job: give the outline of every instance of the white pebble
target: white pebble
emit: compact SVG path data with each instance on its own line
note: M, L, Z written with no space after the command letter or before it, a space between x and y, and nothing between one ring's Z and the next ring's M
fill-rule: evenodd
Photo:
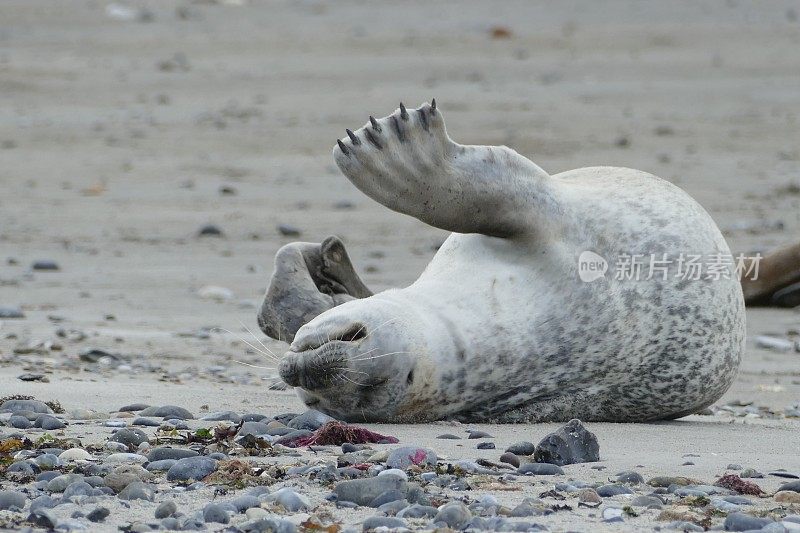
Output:
M387 469L382 471L377 475L380 476L389 475L393 475L401 478L407 481L408 479L407 473L400 469L393 468L391 469Z
M140 464L144 463L148 461L146 457L142 455L133 453L113 453L106 458L106 462L127 463L136 463Z
M91 454L84 450L80 448L71 448L64 451L59 455L59 459L63 461L84 461L88 460L92 458Z
M781 338L763 335L755 337L755 343L757 347L768 349L775 351L787 352L795 348L792 342Z

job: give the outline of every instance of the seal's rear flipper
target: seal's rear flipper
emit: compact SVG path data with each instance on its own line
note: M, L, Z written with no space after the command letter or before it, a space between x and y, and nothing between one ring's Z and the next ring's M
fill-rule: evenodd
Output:
M410 112L403 105L390 116L377 120L372 117L364 127L355 132L347 130L347 137L338 140L333 152L337 165L356 187L372 198L393 210L410 215L435 227L459 233L479 233L499 237L509 237L543 228L552 222L558 209L551 193L548 174L529 160L505 146L466 146L455 143L448 137L442 115L434 101Z
M373 295L360 279L353 266L341 240L332 236L320 244L297 242L283 246L276 255L274 272L258 315L258 322L262 331L271 338L291 342L299 328L323 312L352 299L367 297Z
M758 266L758 275L756 279L746 275L741 279L746 306L757 306L794 307L800 306L800 243L780 248L768 254L761 259Z

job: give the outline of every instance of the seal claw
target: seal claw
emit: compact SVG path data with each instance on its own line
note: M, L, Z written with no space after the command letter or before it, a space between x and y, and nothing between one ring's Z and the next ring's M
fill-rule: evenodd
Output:
M406 108L402 102L400 102L400 115L403 120L408 120L409 116L408 112L407 112Z
M349 137L354 145L356 145L356 146L361 144L361 141L350 129L346 129L346 132Z
M340 139L337 139L337 143L340 149L344 155L349 157L350 153L346 146Z
M370 130L365 130L365 135L368 141L372 144L378 149L381 150L383 147L377 139L375 138Z
M436 110L436 106L437 106L435 98L433 98L430 105L431 107L431 113L434 114Z
M369 118L370 122L372 126L375 131L379 132L383 131L380 125L372 115L370 115Z
M424 130L427 132L429 131L429 125L427 116L425 115L424 108L419 108L421 109L416 110L418 115L420 119L421 124Z

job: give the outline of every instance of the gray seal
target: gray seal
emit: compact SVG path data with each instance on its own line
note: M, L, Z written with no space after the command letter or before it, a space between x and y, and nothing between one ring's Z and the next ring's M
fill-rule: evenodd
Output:
M340 419L352 421L411 422L443 419L508 422L569 420L635 422L678 418L701 410L720 398L733 382L744 350L745 311L741 285L734 273L720 274L719 257L731 257L727 243L708 213L680 188L642 171L612 167L583 168L553 175L507 147L459 145L450 139L436 101L411 111L402 106L387 118L375 119L338 141L332 153L339 168L356 187L384 206L451 233L417 281L408 287L372 294L358 277L340 240L331 237L321 244L294 243L281 248L258 322L266 334L292 343L278 366L282 379L296 390L305 404ZM701 275L686 277L687 257L701 257Z

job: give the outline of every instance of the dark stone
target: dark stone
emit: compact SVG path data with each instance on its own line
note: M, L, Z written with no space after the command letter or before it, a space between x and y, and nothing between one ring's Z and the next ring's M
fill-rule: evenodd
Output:
M130 404L122 407L117 410L120 412L136 412L141 411L151 406L143 403L133 403L135 404Z
M208 503L203 510L203 517L206 523L213 523L228 524L230 521L230 517L225 509L220 505L216 503Z
M725 531L742 531L759 530L774 521L764 518L760 518L741 513L730 513L726 518L724 524Z
M223 231L217 226L212 224L208 224L201 227L198 231L198 237L219 237L223 236Z
M369 478L349 480L338 483L335 487L333 492L336 494L339 501L349 501L362 506L367 506L379 496L388 491L397 491L405 494L408 489L408 485L406 481L394 475L386 475Z
M401 529L407 527L406 522L399 518L375 515L368 518L362 523L363 531L368 531L383 527L390 529Z
M625 494L633 494L633 491L629 488L623 485L619 484L608 484L601 486L596 489L597 494L602 497L610 497Z
M38 260L33 263L31 269L38 271L56 271L61 270L59 266L55 261L51 260L44 259L42 260Z
M27 499L23 493L19 492L2 490L4 491L0 491L0 510L22 510L25 506Z
M172 459L177 460L191 457L195 457L199 455L196 451L188 449L165 447L159 447L151 450L147 455L148 461L152 462Z
M104 521L106 517L110 516L110 510L104 507L97 507L86 515L86 518L90 521L95 523Z
M34 424L35 426L43 429L49 431L66 428L66 424L62 421L52 415L42 414L36 420Z
M477 445L477 449L485 449L483 450L490 449L495 449L495 444L492 442L482 442Z
M184 458L179 460L171 467L167 473L167 481L177 481L200 480L212 473L216 469L217 461L207 457L200 456Z
M556 431L548 435L539 443L534 454L534 461L553 464L560 466L577 463L594 462L599 461L599 446L596 436L585 428L580 420L574 419Z
M47 414L51 414L53 413L52 409L43 402L35 400L7 400L0 405L0 413L5 412L17 413L20 412L27 412Z
M406 491L392 489L382 493L371 501L368 506L370 507L377 508L387 503L393 502L399 500L404 500L405 498Z
M158 417L170 419L190 420L195 418L193 414L184 408L172 405L166 405L164 406L155 406L149 407L139 412L139 415L143 417Z
M500 461L518 468L520 466L521 462L519 457L513 453L509 452L503 453L500 458Z
M326 423L335 421L335 419L316 410L312 409L302 414L297 416L287 423L288 427L299 430L307 430L314 431L318 429Z
M466 526L473 517L468 507L459 501L453 501L443 506L438 512L432 521L435 523L442 522L452 529L460 530Z
M177 506L174 501L169 500L161 503L156 509L154 513L155 518L160 519L166 518L174 515L177 511Z
M134 449L144 442L149 442L149 438L147 436L142 430L134 428L121 428L114 433L109 440L114 442L118 442L126 445Z
M300 229L294 226L286 224L279 224L277 227L278 232L283 236L290 237L299 237L302 233Z
M520 441L509 446L505 451L513 454L519 456L529 456L534 454L535 450L535 446L533 443L525 441Z
M0 306L0 319L21 319L26 317L23 311L20 307Z

